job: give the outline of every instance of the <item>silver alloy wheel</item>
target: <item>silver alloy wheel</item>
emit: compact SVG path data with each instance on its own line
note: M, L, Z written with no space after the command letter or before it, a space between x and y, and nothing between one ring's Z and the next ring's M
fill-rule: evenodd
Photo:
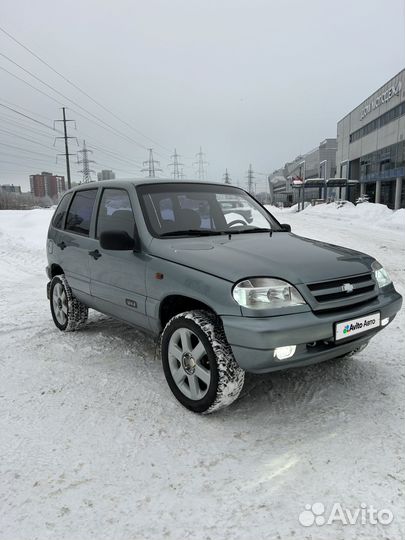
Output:
M64 288L61 283L56 283L53 289L52 300L54 313L57 320L62 327L66 323L67 319L68 308L67 299L66 293Z
M188 398L194 400L202 399L208 391L211 379L211 374L207 357L207 353L203 344L199 338L194 332L187 328L179 328L174 332L170 338L168 350L168 356L170 371L175 383L182 393Z

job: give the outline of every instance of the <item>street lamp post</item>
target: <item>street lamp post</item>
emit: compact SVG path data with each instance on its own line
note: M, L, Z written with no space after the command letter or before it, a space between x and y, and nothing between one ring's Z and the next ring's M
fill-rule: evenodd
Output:
M324 163L324 193L325 203L327 200L327 160L325 159L320 162L320 169L319 173L321 178L321 172L322 166Z
M305 208L305 185L306 165L306 161L304 160L299 163L300 171L300 176L302 179L302 210L306 209ZM302 169L301 167L303 164L303 174L301 174ZM299 210L299 203L298 205L298 212Z
M348 192L347 194L348 188L348 175L347 168L346 166L345 180L346 178L345 195L346 199L348 199ZM349 162L349 160L347 159L340 162L340 167L341 175L342 177L342 168L344 164L348 164ZM341 186L339 189L339 197L341 200Z

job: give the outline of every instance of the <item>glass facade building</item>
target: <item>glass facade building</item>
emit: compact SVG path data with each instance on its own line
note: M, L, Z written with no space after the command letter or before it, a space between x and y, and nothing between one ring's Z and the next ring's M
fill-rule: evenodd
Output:
M337 123L337 176L359 180L358 187L352 188L346 196L352 201L360 195L367 194L371 201L384 204L394 209L405 207L405 87L405 71L404 69Z

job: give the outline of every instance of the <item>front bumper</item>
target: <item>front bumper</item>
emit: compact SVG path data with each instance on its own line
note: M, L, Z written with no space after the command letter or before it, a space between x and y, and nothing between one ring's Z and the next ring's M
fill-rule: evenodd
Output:
M378 297L364 305L326 314L316 314L311 311L295 314L260 318L231 316L222 316L223 327L228 341L238 364L247 371L257 373L269 372L297 366L303 366L345 355L366 345L371 338L385 327L381 326L372 330L335 342L334 337L334 323L364 316L379 311L382 319L389 318L391 322L402 305L402 296L395 291L394 287L390 287L386 292L380 293ZM279 360L274 357L274 348L296 344L296 352L292 357L286 360Z

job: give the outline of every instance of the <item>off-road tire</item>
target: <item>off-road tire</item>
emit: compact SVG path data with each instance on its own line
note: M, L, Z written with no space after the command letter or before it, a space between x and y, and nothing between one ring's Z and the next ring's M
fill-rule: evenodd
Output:
M182 313L175 316L168 322L162 333L160 342L162 362L166 379L173 394L181 404L193 412L206 414L211 413L229 405L238 398L243 386L245 371L239 367L234 358L231 348L226 339L220 319L213 314L206 311L195 310ZM205 395L200 399L191 399L184 394L174 379L169 361L169 345L172 337L176 332L184 329L192 333L199 339L205 350L204 361L210 373L210 381L205 390ZM179 370L183 365L178 360ZM171 362L175 361L171 357Z
M50 307L53 320L57 328L62 331L69 332L75 331L84 325L88 317L88 308L75 297L70 287L64 274L53 277L49 289ZM66 313L64 313L66 320L61 322L61 316L58 321L57 310L54 305L54 291L56 286L61 286L63 290L66 300L63 304Z

